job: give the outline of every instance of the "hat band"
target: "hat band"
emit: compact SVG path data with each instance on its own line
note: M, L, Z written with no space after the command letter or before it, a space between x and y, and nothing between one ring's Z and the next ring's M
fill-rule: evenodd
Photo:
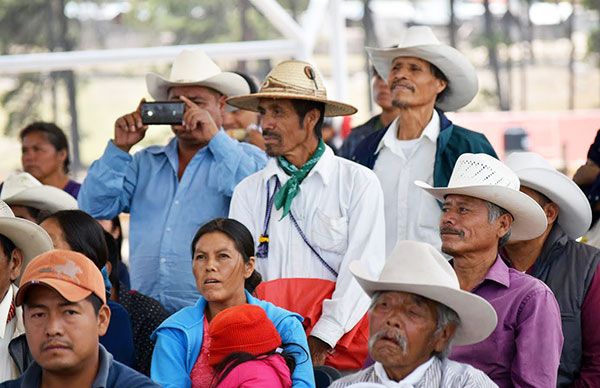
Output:
M327 97L324 87L322 91L319 89L306 88L301 86L291 84L276 80L272 77L269 77L263 84L259 93L266 93L289 94L293 94L303 96L317 97L327 99Z

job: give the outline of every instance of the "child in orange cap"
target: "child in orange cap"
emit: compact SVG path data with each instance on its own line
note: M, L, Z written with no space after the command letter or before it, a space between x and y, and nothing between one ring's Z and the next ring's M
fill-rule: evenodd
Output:
M216 315L209 327L210 344L209 349L209 364L215 369L215 377L211 386L222 388L247 387L292 387L291 376L295 366L294 358L285 351L279 352L282 345L281 338L275 327L262 308L256 305L245 304L228 308Z

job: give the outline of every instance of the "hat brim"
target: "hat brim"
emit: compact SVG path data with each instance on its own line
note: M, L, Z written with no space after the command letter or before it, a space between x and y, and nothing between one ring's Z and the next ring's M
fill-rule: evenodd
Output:
M497 316L493 307L484 299L472 293L448 287L423 284L417 284L382 282L370 277L369 273L360 261L354 261L348 266L358 282L366 293L371 297L378 291L395 291L411 293L422 296L440 303L454 310L459 316L461 321L452 342L457 345L465 345L477 343L488 337L497 326Z
M146 75L146 83L148 92L156 101L167 100L168 96L168 90L173 87L178 86L200 86L213 89L226 96L233 96L247 94L250 90L248 85L244 78L235 73L229 72L224 72L203 80L180 82L173 82L155 73L150 73Z
M461 52L450 46L439 44L441 45L427 45L399 48L391 48L383 49L366 47L367 51L375 68L382 78L387 82L393 59L400 57L415 57L426 61L436 66L448 79L448 84L445 97L436 103L437 107L444 111L455 111L470 103L477 93L478 89L478 79L476 71L473 65Z
M440 201L444 201L445 196L452 194L469 196L488 201L508 211L512 216L514 220L511 227L510 241L519 241L530 240L539 236L544 232L547 226L547 219L543 210L534 200L522 192L501 186L483 185L459 187L451 187L435 188L425 182L415 180L414 184L421 188Z
M260 99L289 99L304 100L320 102L325 104L325 117L345 116L354 114L358 111L354 106L347 104L331 100L289 93L263 93L259 92L257 93L234 97L229 98L227 101L228 104L237 108L250 111L257 112Z
M29 206L37 209L44 210L54 213L58 211L78 209L77 202L71 195L58 188L49 186L38 186L25 189L8 198L3 198L1 199L9 205L16 205Z
M585 195L573 181L563 174L559 172L541 168L527 168L515 171L521 182L521 186L526 186L543 194L558 205L560 209L558 217L558 222L567 235L575 240L585 234L590 227L592 219L592 212L588 201Z
M15 300L16 305L19 306L23 304L26 293L32 286L39 285L43 285L52 288L64 298L70 302L77 302L83 300L93 293L92 291L69 282L59 279L52 278L48 279L43 278L30 281L22 285L18 291ZM100 299L105 302L104 298Z
M53 244L51 239L44 229L32 222L27 220L15 217L0 217L0 233L10 239L23 253L24 258L22 268L23 270L31 260L40 254L49 251L53 249Z

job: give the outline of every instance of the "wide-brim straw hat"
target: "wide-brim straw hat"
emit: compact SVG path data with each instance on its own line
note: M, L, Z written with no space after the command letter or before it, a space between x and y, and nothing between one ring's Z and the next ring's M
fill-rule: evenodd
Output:
M295 60L288 60L280 63L273 68L262 84L260 89L257 93L234 97L230 97L227 101L227 103L237 108L256 112L258 108L259 99L286 99L307 100L325 103L325 111L324 115L327 117L351 115L357 112L357 109L351 105L327 99L327 92L321 77L313 66L306 62Z
M175 59L172 65L170 76L167 78L155 73L150 73L146 75L146 83L149 94L158 101L167 99L169 89L176 86L201 86L213 89L227 96L233 96L249 93L249 87L244 78L237 74L232 72L223 72L216 63L209 58L202 50L183 50Z
M437 107L444 111L455 111L467 105L476 96L478 89L478 77L474 67L464 54L450 46L440 43L430 28L425 26L414 26L407 29L402 41L396 47L388 48L366 48L368 53L375 68L382 78L387 81L393 60L399 57L415 57L426 61L434 65L445 75L448 80L447 90L444 91L444 98L436 103Z
M53 186L48 185L44 185L31 175L25 172L21 172L12 174L4 181L0 198L9 205L16 205L27 206L53 213L59 211L77 209L77 202L74 197L62 190Z
M525 194L519 191L520 185L518 176L505 164L491 156L483 153L477 154L465 153L460 156L456 162L447 187L434 187L422 181L415 181L415 184L442 202L446 196L452 194L469 196L490 202L508 211L513 217L510 240L514 241L529 240L540 236L545 230L547 226L547 220L544 212L537 202Z
M488 337L497 326L497 316L493 307L484 299L472 293L461 290L458 279L453 269L446 259L439 251L429 244L415 241L399 241L387 259L384 268L377 279L372 278L363 264L359 261L351 262L349 268L360 285L367 294L372 297L375 292L394 291L412 293L436 301L454 310L460 318L460 323L453 338L453 343L457 345L466 345L479 342Z
M539 154L531 152L512 152L505 161L506 165L514 171L520 179L521 185L535 190L544 195L559 206L558 223L569 237L576 239L582 236L589 229L592 219L592 211L586 196L577 185L569 178L555 169L552 165Z
M51 239L44 229L38 225L30 221L21 218L15 217L9 206L4 202L0 200L0 233L12 241L14 245L22 251L24 258L22 265L22 269L26 267L29 262L35 257L42 253L49 251L53 249L53 244Z

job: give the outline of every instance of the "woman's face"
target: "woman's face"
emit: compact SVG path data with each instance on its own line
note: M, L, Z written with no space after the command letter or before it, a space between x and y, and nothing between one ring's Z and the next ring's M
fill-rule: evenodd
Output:
M209 303L215 303L228 307L243 303L245 303L244 282L253 272L255 262L252 256L248 263L244 263L242 254L237 250L234 242L226 235L220 232L213 232L203 235L196 243L193 260L193 272L198 290Z
M71 250L71 248L67 242L65 238L64 234L58 222L51 218L50 218L43 221L40 225L49 235L53 243L54 249L62 249Z

